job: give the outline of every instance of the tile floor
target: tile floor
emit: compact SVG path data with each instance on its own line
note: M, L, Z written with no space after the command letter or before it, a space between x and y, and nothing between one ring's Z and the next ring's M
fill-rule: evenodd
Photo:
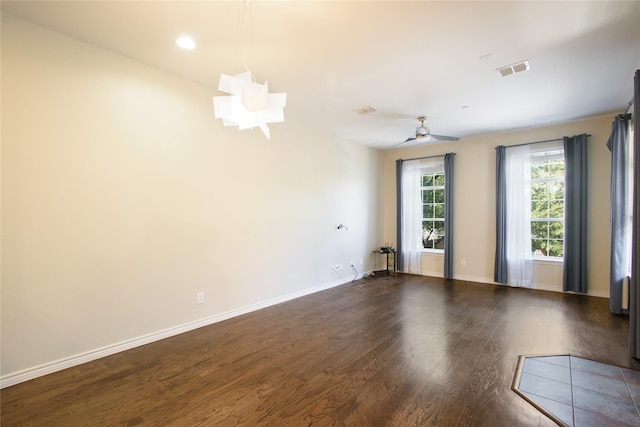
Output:
M640 426L640 371L636 371L568 355L554 356L521 356L512 389L562 426L578 427L603 426Z

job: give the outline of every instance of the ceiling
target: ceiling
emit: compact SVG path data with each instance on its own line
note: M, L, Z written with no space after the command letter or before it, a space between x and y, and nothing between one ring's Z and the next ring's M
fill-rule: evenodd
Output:
M2 13L7 13L160 68L211 88L211 96L227 95L216 90L220 73L233 74L245 71L244 62L260 84L268 80L270 92L287 92L284 124L271 124L272 136L289 120L294 120L379 149L387 149L414 135L418 116L424 115L433 134L467 137L561 123L624 110L633 95L633 73L640 68L640 2L589 1L553 2L531 1L469 2L445 1L199 1L1 1ZM531 70L500 78L497 68L528 59ZM175 40L180 34L189 34L196 40L197 48L189 52L176 47ZM353 111L368 105L377 111L364 115Z

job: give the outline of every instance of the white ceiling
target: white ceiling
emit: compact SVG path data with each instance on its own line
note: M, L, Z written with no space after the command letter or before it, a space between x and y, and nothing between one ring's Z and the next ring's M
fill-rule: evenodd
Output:
M601 115L625 109L633 93L633 73L640 68L640 2L588 1L557 2L523 1L498 2L372 1L155 1L2 1L2 11L166 70L210 87L212 96L225 95L216 90L220 73L235 74L244 71L244 60L260 84L268 79L270 92L287 92L285 123L271 125L273 136L290 118L376 148L389 148L414 134L418 116L426 114L432 133L464 137L548 125ZM495 68L528 59L532 70L502 78ZM183 51L174 44L180 34L192 34L198 45L194 51ZM372 106L378 111L364 116L353 111L363 106ZM495 57L481 60L490 53Z

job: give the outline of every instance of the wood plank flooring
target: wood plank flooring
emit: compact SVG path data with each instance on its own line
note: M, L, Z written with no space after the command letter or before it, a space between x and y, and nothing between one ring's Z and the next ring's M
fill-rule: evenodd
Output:
M555 425L510 389L519 355L570 354L638 370L640 363L627 355L628 319L609 314L607 299L398 274L387 277L368 278L242 316L1 390L1 426L240 426L551 426Z

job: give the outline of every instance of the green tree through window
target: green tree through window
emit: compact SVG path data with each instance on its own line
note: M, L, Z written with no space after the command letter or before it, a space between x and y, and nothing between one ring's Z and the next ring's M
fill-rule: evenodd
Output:
M532 159L531 174L531 248L533 256L546 257L563 257L564 217L564 159L556 154L555 156L545 152L544 160Z
M444 250L444 217L445 195L444 188L445 180L444 171L421 175L421 187L423 208L422 231L423 248L427 249Z

